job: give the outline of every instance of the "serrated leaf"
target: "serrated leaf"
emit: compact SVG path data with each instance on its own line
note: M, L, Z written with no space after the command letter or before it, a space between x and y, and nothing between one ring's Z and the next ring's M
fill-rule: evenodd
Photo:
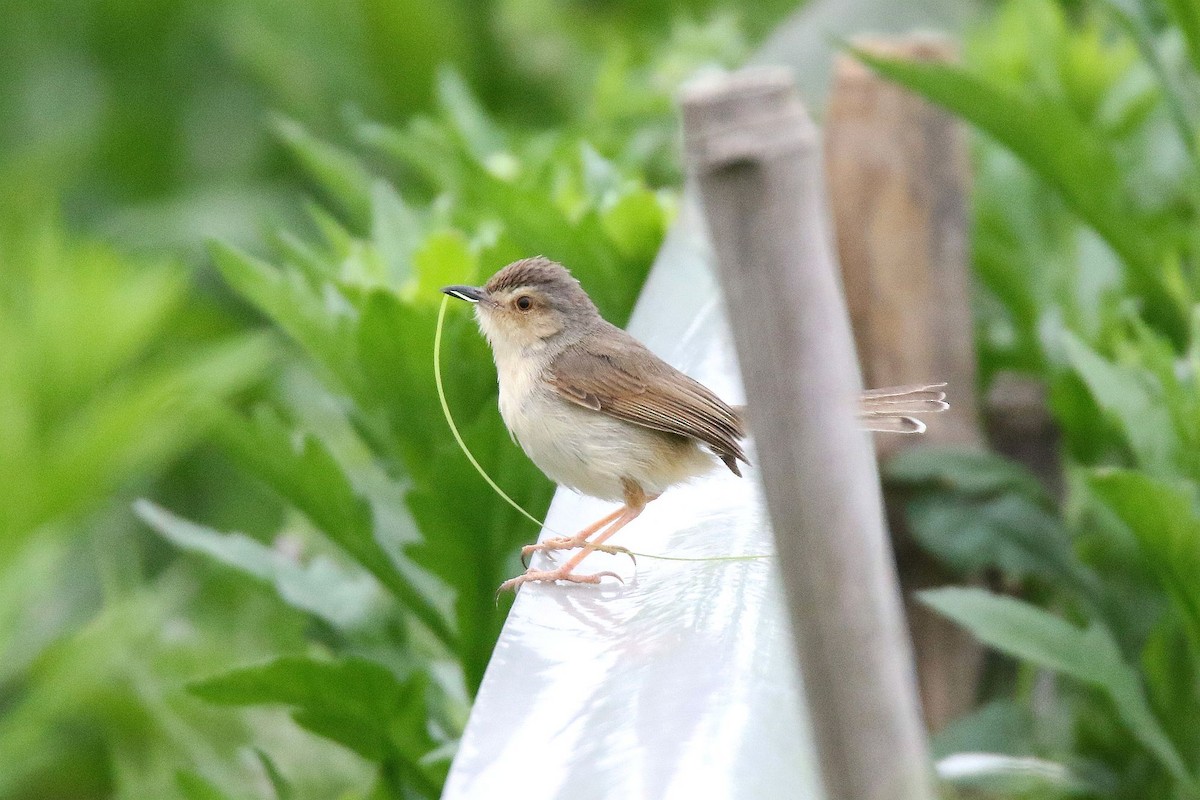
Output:
M396 716L404 717L411 706L425 706L425 680L417 674L402 681L378 663L359 658L348 658L337 661L323 661L300 657L284 657L264 664L238 669L191 684L188 689L195 695L215 704L236 706L283 705L290 707L298 723L353 750L369 760L383 761L391 748L391 727ZM426 737L424 742L430 750L433 743Z
M1194 793L1195 784L1176 748L1166 735L1147 701L1137 672L1123 660L1117 645L1107 630L1096 623L1083 630L1028 603L971 588L945 588L920 592L920 599L940 613L964 626L985 644L1036 665L1056 671L1104 691L1112 701L1119 718L1139 742L1162 763L1175 779Z
M521 569L517 556L519 546L536 538L537 528L491 492L451 440L447 440L428 455L430 470L407 497L408 504L425 537L408 548L408 555L454 588L456 620L462 634L464 671L472 693L478 687L503 620L495 599L498 585ZM456 414L459 427L472 453L515 501L535 515L545 514L554 486L541 475L510 438L494 405L487 405L473 421Z
M306 276L298 270L279 267L221 244L216 244L210 249L214 264L235 291L269 318L290 337L298 343L330 374L337 377L344 386L353 386L354 380L350 355L351 330L347 308L328 302L318 287L310 284Z
M364 382L360 404L369 409L382 411L390 423L391 436L402 449L405 467L410 474L419 475L423 468L423 455L432 449L434 438L442 431L429 425L413 425L412 420L437 420L440 416L432 373L433 331L436 319L432 304L419 307L404 303L391 292L374 291L366 294L361 302L361 316L358 328L356 358L363 372Z
M365 573L354 573L320 556L305 566L253 539L238 533L224 534L183 519L148 501L142 500L135 503L135 511L142 520L178 547L206 556L274 586L282 599L293 607L316 616L338 628L351 629L363 623L379 600L379 585Z
M226 444L250 469L302 512L323 532L368 571L446 645L454 649L457 638L431 598L423 593L415 576L406 575L375 537L373 512L368 501L357 493L325 445L313 436L303 435L294 444L291 434L276 417L261 409L253 426L228 426L223 432Z

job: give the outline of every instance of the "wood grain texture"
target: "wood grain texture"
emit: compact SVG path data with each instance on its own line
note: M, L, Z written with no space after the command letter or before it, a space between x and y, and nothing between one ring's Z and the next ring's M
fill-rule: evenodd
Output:
M746 70L688 88L683 101L684 131L689 167L699 186L748 399L748 413L797 645L803 688L813 724L826 800L926 800L934 797L897 581L885 528L876 466L869 439L860 432L855 415L861 385L847 315L831 247L824 200L821 151L816 129L801 105L786 70Z
M867 385L887 385L925 381L946 381L950 410L931 419L924 437L880 436L875 440L882 460L907 447L934 444L983 446L978 412L973 331L969 300L968 221L969 169L966 130L948 114L911 93L879 77L847 54L837 59L826 122L825 161L838 253L857 346ZM926 722L935 730L972 707L983 652L965 631L911 600L914 592L952 579L905 534L902 509L888 507L915 653ZM956 46L944 38L910 37L859 39L854 44L873 53L919 60L955 60Z

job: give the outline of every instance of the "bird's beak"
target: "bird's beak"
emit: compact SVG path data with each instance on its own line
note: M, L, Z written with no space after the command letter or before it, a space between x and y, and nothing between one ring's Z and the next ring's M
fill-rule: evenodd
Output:
M463 285L444 286L441 291L446 294L461 300L471 303L478 303L486 297L484 289L480 287L475 287Z

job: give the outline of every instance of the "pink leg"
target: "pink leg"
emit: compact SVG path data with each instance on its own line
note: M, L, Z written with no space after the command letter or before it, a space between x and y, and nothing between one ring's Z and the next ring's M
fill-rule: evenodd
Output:
M541 543L524 546L522 550L522 563L525 564L529 556L536 552L563 549L571 549L589 546L587 539L594 534L617 519L626 508L621 507L580 531L574 537L558 537L549 539ZM622 548L608 548L600 546L605 552L629 552Z
M631 481L623 480L626 504L614 514L589 527L596 531L603 530L594 540L583 542L583 549L560 567L553 570L537 570L530 568L526 573L504 582L497 590L497 594L509 589L516 589L527 582L544 582L565 581L574 583L599 584L603 576L610 576L621 580L620 576L610 571L587 575L576 575L571 571L593 551L602 547L604 542L640 515L646 504L658 496L647 496L639 485Z
M611 526L601 534L592 542L587 542L582 550L560 567L552 570L541 570L529 569L526 573L504 582L499 588L497 593L516 588L527 582L543 581L550 582L559 580L576 583L599 584L603 576L610 576L622 580L615 572L607 571L589 575L578 575L571 572L576 566L609 538L638 516L643 509L623 507Z

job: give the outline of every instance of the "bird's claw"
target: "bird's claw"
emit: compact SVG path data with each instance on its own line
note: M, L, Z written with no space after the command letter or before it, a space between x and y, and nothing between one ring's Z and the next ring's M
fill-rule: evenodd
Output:
M621 546L598 544L585 543L583 546L587 549L606 553L614 555L625 555L629 557L636 567L637 561L636 556L632 551L625 547Z
M529 568L528 558L534 553L539 552L546 552L559 549L566 549L577 546L576 540L566 537L554 537L543 542L529 545L523 546L521 552L521 561L523 567Z
M579 548L616 555L627 555L636 567L637 562L636 555L626 547L602 544L595 544L582 539L562 537L556 537L543 542L522 547L521 554L521 564L528 568L528 559L534 552L549 552L562 549L575 549Z
M611 571L604 571L592 574L582 575L563 571L561 568L557 570L539 570L529 569L523 574L508 580L501 584L496 593L497 600L502 593L508 590L516 590L525 583L536 582L548 582L563 581L582 584L600 584L603 577L613 577L624 585L624 579L616 573Z

